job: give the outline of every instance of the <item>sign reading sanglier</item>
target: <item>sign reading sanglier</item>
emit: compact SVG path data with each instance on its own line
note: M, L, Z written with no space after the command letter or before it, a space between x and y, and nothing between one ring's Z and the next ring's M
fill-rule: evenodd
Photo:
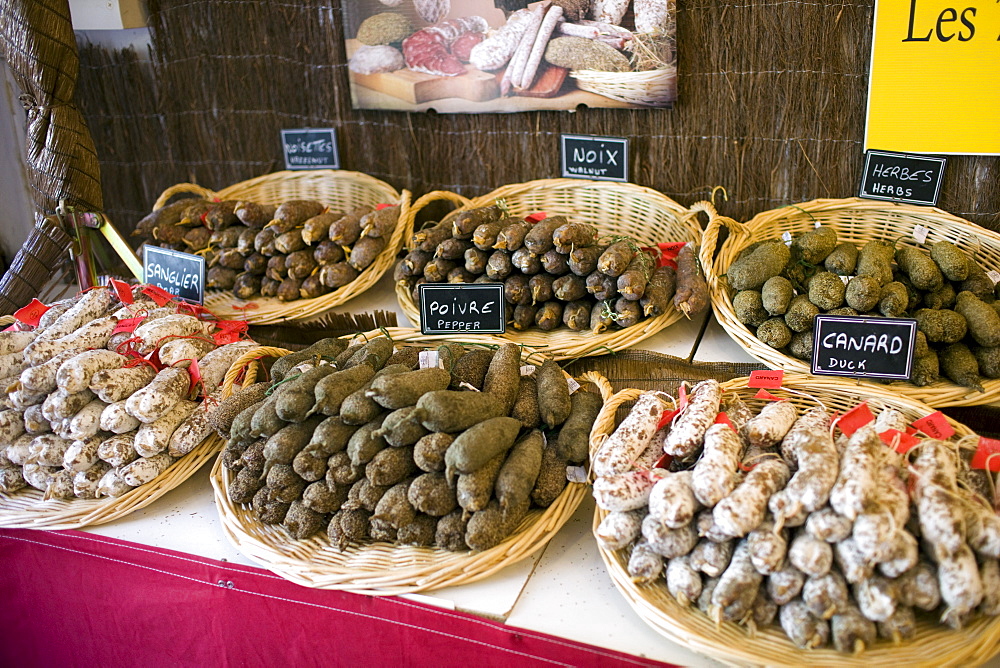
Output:
M286 168L290 170L325 169L340 169L340 163L335 128L325 129L282 129L281 134Z
M205 278L205 261L204 257L144 244L143 249L143 282L154 285L185 301L202 304L204 300Z
M504 305L504 284L443 284L422 284L419 288L421 323L422 334L447 334L459 332L494 333L504 333L506 320Z
M568 135L563 134L561 138L561 175L566 178L581 178L628 182L628 142L627 138Z
M830 375L908 380L912 372L913 352L917 329L916 319L875 318L817 315L815 319L813 355L811 373L819 375Z

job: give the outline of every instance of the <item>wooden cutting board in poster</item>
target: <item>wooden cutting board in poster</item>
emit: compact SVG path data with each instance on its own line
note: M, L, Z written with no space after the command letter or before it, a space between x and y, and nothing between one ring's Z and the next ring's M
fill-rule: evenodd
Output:
M500 92L499 83L495 75L477 70L471 66L466 66L467 74L452 77L436 76L405 69L385 73L365 74L351 73L351 82L414 104L419 104L445 98L458 98L476 102L482 102L497 98Z

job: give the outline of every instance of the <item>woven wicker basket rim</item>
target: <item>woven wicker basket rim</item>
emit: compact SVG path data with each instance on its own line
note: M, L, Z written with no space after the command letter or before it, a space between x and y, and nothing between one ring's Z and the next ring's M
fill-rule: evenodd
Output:
M189 453L171 464L169 468L150 482L135 488L119 497L93 500L76 499L70 500L43 500L43 492L32 488L27 488L11 494L0 493L0 528L41 528L53 530L72 529L99 525L119 519L149 505L185 481L216 456L224 442L216 436L211 435Z
M632 582L627 571L627 550L608 551L598 543L598 549L615 586L638 616L655 631L672 641L727 664L793 667L808 665L823 667L889 665L923 666L974 665L984 662L1000 651L1000 617L978 617L958 632L920 620L916 637L897 646L883 640L859 655L842 654L833 649L799 650L776 624L757 630L752 636L746 628L728 621L717 625L698 609L682 606L671 597L662 578L652 585L639 586ZM875 388L874 392L831 378L818 378L805 374L785 374L783 387L798 392L794 395L778 389L771 392L797 403L810 403L806 395L832 402L848 399L854 402L867 399L875 407L895 407L911 418L934 412L932 407L884 388ZM616 411L622 405L638 398L642 390L626 389L615 394L602 408L591 435L591 457L616 426ZM721 385L724 390L738 393L747 402L758 390L747 388L748 378L736 378ZM948 418L955 432L954 440L972 434L968 427ZM594 533L607 512L597 508L593 520Z
M709 283L713 308L717 319L729 335L748 353L771 368L806 374L811 370L808 363L787 355L764 344L737 318L724 274L739 252L758 239L779 238L784 230L800 234L819 222L835 228L841 239L859 243L876 237L891 241L911 235L916 224L929 228L928 243L941 240L952 241L966 250L976 252L978 261L989 260L993 266L1000 268L1000 235L937 208L853 198L841 199L819 199L762 212L744 224L721 216L711 219L702 237L701 260ZM1000 400L1000 379L982 379L985 392L981 393L945 380L923 387L899 380L884 386L870 381L845 379L864 388L887 387L935 407L965 406L986 404ZM713 258L722 226L729 228L730 236L721 246L717 257Z
M369 203L387 203L400 205L400 218L387 245L372 264L349 284L320 297L283 302L275 298L256 297L250 300L238 300L228 291L206 291L205 305L222 317L243 319L252 324L270 324L308 319L347 302L372 287L392 265L404 242L412 235L412 216L408 215L411 196L409 191L398 192L388 184L363 173L344 170L313 170L297 171L287 170L264 175L228 186L216 192L195 184L176 184L162 193L153 208L161 208L172 196L182 193L194 193L202 197L223 199L256 198L266 204L294 198L315 198L330 204L330 197L324 196L330 188L346 198L349 194L354 199L344 200L349 207ZM358 192L367 193L368 202L357 198Z
M451 552L436 548L401 547L385 543L372 543L338 552L331 548L325 533L299 542L292 540L282 528L263 525L246 507L231 504L226 490L231 478L218 457L212 471L211 477L216 505L227 537L244 555L279 575L304 586L347 591L372 595L392 595L433 590L477 581L528 557L541 548L573 514L586 493L586 485L571 482L548 509L532 511L513 535L495 547L482 552ZM249 351L232 366L225 382L229 383L239 375L243 366L265 357L280 357L290 352L279 348L261 347ZM605 377L589 371L582 378L596 383L605 401L611 397L611 387ZM408 341L417 342L419 337L415 336ZM492 343L506 343L498 339Z
M697 220L697 213L704 212L711 218L717 215L712 206L687 209L655 190L634 184L605 182L582 179L543 179L517 184L511 184L470 200L448 191L438 191L421 196L410 209L410 215L415 217L418 211L434 200L448 200L460 206L442 220L448 220L463 210L491 205L497 200L504 200L513 212L523 214L539 210L533 200L537 200L550 213L567 215L572 219L593 223L603 234L615 234L625 224L652 223L639 214L657 211L671 223L662 232L669 232L675 241L700 241L702 233ZM557 360L605 354L629 347L655 334L678 321L683 316L671 304L663 315L643 320L627 329L614 329L595 335L589 332L575 332L563 327L549 333L534 329L521 332L509 331L499 336L508 341L532 346ZM634 205L633 218L623 221L614 219L614 212L585 206L583 211L573 207L580 202L586 203L589 196L603 196ZM400 308L413 324L420 326L419 309L404 282L396 284L396 294ZM637 237L641 243L653 245L664 239L651 236L660 230L648 227L650 237Z

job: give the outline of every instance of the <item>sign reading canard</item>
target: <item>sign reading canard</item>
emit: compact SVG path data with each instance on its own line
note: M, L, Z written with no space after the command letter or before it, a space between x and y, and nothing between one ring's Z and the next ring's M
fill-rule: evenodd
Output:
M914 319L816 315L814 323L814 342L811 373L819 375L830 375L908 380L912 372L913 353L918 323Z
M458 332L493 333L504 333L506 320L504 305L504 283L465 284L457 283L453 284L443 283L441 284L423 284L419 286L421 330L423 334L452 334Z
M204 300L205 278L205 258L200 256L144 244L143 249L143 282L154 285L185 301L202 304Z

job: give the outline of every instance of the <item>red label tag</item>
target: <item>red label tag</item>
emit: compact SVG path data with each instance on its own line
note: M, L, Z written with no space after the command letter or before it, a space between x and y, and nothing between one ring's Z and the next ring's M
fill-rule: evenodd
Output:
M533 224L547 218L547 212L538 212L527 215L524 219L528 222Z
M679 410L674 410L670 411L664 411L659 422L657 426L657 431L658 431L670 423L675 416L679 413Z
M869 408L867 402L863 402L846 413L838 420L837 425L843 433L849 436L863 426L873 421L874 417Z
M1000 440L983 437L980 437L977 449L970 463L971 468L976 469L987 469L992 472L1000 472Z
M120 301L125 304L130 304L134 303L134 300L131 288L127 283L116 279L110 279L110 285L115 291Z
M730 428L735 432L737 432L737 430L731 421L726 412L719 412L714 420L714 424L722 424L726 425Z
M376 205L376 210L380 210L391 207L396 205L385 203L381 203Z
M765 389L761 388L754 396L755 398L760 399L764 399L768 401L781 401L782 399L772 394Z
M947 439L956 433L940 410L935 412L913 422L913 426L931 438L940 439Z
M222 331L220 330L212 335L213 340L220 346L239 341L241 336L241 332L235 330L227 331Z
M682 382L678 388L678 395L679 399L678 404L678 410L683 410L687 406L688 402L687 392L686 387Z
M245 321L235 320L221 320L216 322L216 326L219 330L226 331L232 331L247 332L249 324Z
M120 320L113 331L112 335L122 332L133 332L145 318L145 315L136 317Z
M921 441L914 436L909 435L894 429L889 429L879 434L880 439L888 446L893 448L900 454L904 454Z
M0 331L20 331L18 327L20 323L14 322L16 323L12 324Z
M747 386L750 388L757 388L778 389L782 386L784 370L757 370L750 373Z
M673 455L665 454L659 458L653 466L653 468L664 469L668 469L673 459Z
M157 305L161 307L174 299L174 296L157 286L151 285L147 285L140 291L150 297Z
M917 433L917 429L911 425L906 427L905 433L909 435L913 435Z
M50 308L41 302L36 298L33 298L31 302L25 306L19 309L13 314L16 320L25 324L32 326L37 326L42 315Z
M163 363L159 360L159 348L155 348L152 352L147 359L150 364L158 371L163 369L164 367Z
M197 359L190 359L191 363L187 370L191 378L191 383L189 388L189 392L202 383L202 374L201 374Z

